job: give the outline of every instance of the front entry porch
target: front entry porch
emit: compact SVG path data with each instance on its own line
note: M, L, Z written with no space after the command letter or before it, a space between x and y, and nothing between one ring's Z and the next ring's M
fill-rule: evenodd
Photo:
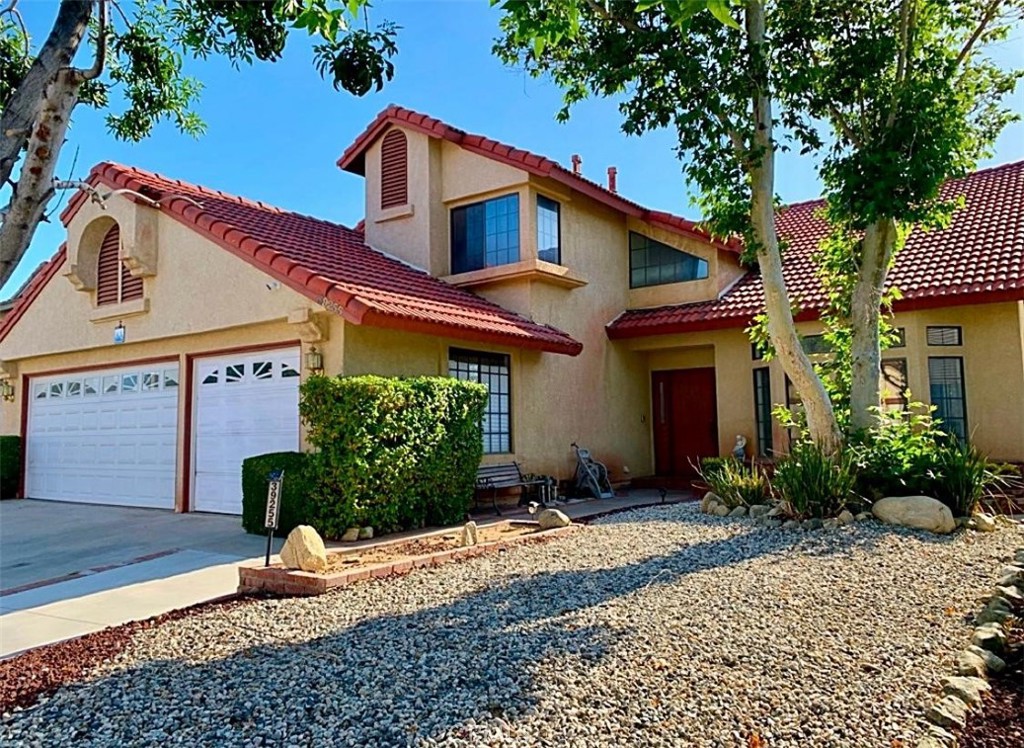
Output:
M653 437L655 472L658 477L688 479L697 475L701 459L719 455L719 442L715 367L703 367L653 371L651 375Z

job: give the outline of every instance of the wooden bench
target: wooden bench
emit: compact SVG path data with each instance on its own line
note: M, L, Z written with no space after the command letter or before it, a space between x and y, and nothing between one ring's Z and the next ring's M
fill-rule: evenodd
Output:
M525 503L529 488L543 484L547 481L544 477L532 478L525 478L517 462L493 464L481 465L477 472L476 482L477 506L479 506L479 493L491 491L492 506L497 514L502 515L496 501L499 491L511 488L520 488L521 492L520 504Z

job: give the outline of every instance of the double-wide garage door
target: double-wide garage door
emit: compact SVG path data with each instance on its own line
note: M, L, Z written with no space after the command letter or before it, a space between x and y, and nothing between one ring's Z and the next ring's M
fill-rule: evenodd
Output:
M171 362L38 378L31 380L26 459L25 495L31 498L174 509L178 434L178 410L181 375L177 362ZM192 411L193 428L191 493L194 511L241 513L241 463L248 455L299 449L298 389L299 379L299 349L285 349L196 359Z
M174 509L179 367L174 361L168 363L32 379L27 438L25 493L30 498Z

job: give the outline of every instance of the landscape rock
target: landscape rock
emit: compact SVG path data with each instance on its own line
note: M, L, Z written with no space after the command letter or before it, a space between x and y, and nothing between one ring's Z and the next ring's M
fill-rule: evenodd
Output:
M462 531L461 544L462 547L468 547L477 545L478 541L478 528L475 521L469 521L464 524Z
M942 682L944 694L953 696L966 704L973 706L981 705L982 693L992 690L987 681L979 677L955 676L944 678Z
M970 645L966 650L980 657L984 662L988 672L996 674L1000 673L1005 669L1006 665L1005 661L1000 657L994 653L980 648L974 645Z
M1010 604L1004 599L1000 597L993 597L988 602L976 618L976 623L980 624L995 623L999 624L1010 618L1013 614Z
M782 526L782 521L777 519L771 518L763 518L762 521L763 526L767 528L772 529L778 528Z
M1009 603L1021 604L1024 603L1024 597L1019 590L1018 587L1012 586L1004 586L1000 585L996 587L997 597L1003 599Z
M739 517L746 516L747 512L747 508L743 506L738 506L729 512L728 516L733 517Z
M569 526L571 523L571 519L566 514L559 510L555 509L543 509L537 515L537 521L541 530L554 529Z
M976 628L971 640L972 644L982 649L998 655L1004 650L1007 640L1007 636L1005 631L999 623L989 622L981 625Z
M974 529L979 532L993 532L997 529L997 525L995 521L991 516L982 513L978 513L973 517L974 525Z
M800 527L800 521L793 519L788 520L782 524L782 529L796 529Z
M708 491L701 501L701 511L704 513L710 513L711 509L713 505L722 503L721 498L711 491Z
M874 515L869 511L859 512L855 517L855 520L859 522L870 519Z
M359 539L360 529L359 527L353 527L346 529L341 538L342 541L347 542L353 542Z
M749 516L755 519L759 518L763 516L769 511L770 507L766 505L753 505L749 507Z
M886 497L873 504L872 512L875 517L886 523L929 531L938 534L948 534L956 529L955 522L951 512L945 504L933 498L925 496L908 496L906 497Z
M723 504L714 504L711 513L717 516L721 517L725 517L729 515L730 511L728 507Z
M931 722L944 728L961 727L965 726L968 707L965 703L954 696L947 695L929 709L926 714L926 718Z
M841 525L847 525L852 524L855 520L854 515L848 510L843 510L837 517L838 523Z
M815 530L823 528L823 521L819 518L810 518L801 523L805 530Z
M373 527L366 526L359 529L359 539L372 539L374 536L374 532Z
M933 724L929 726L928 733L917 744L916 748L955 748L957 744L957 740L956 736L937 725Z
M784 510L782 506L777 505L772 507L767 511L765 516L773 518L783 514Z
M837 528L840 524L837 518L833 518L823 520L822 525L823 529L828 530L832 530Z
M327 565L326 550L322 539L313 527L306 525L299 525L290 532L280 553L282 563L289 569L299 569L310 572L321 572L325 570Z

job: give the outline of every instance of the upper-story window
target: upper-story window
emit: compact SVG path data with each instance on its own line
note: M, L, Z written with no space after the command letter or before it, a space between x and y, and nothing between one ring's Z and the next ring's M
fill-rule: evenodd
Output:
M118 226L116 224L108 230L102 242L97 260L97 278L96 293L97 305L113 304L143 298L143 281L141 277L131 275L119 258L120 243Z
M455 208L451 212L451 259L452 273L460 273L517 262L519 258L519 194L514 194Z
M545 261L557 264L561 263L560 248L560 204L556 201L538 194L537 201L537 247L539 259Z
M404 132L394 128L386 134L382 141L381 154L381 210L408 204L408 195L407 138Z
M664 284L704 279L708 278L709 268L707 260L684 252L635 232L630 232L630 288L639 288Z

